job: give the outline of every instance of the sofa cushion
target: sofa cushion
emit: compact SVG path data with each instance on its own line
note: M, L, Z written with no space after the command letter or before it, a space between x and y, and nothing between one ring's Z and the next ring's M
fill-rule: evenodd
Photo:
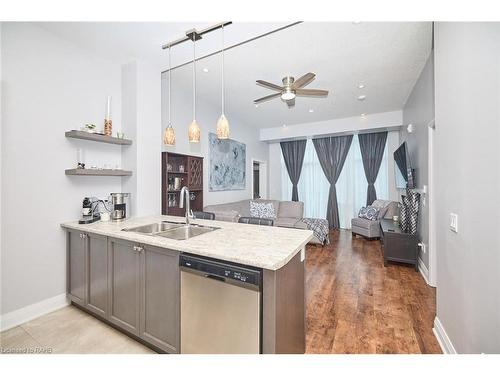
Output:
M289 218L294 218L301 219L303 218L304 204L303 202L287 201L281 201L279 207L278 217Z
M380 225L378 221L374 221L362 218L352 218L351 223L352 226L355 226L367 229L369 229L374 226L378 226Z
M233 210L228 210L226 211L213 211L211 212L215 214L215 220L222 221L234 222L238 222L240 215L237 211Z
M276 217L276 212L274 206L271 202L267 203L264 202L250 201L250 216L253 217L262 218L275 219Z
M378 215L378 219L380 219L384 218L392 202L388 200L384 200L378 199L372 203L372 206L378 208L379 210Z
M296 228L296 226L299 222L299 219L293 218L285 218L277 217L279 218L275 219L274 224L276 226L292 228Z

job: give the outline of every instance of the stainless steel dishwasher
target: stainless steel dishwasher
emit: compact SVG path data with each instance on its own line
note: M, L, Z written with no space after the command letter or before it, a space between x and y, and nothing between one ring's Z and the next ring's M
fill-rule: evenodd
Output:
M192 353L206 354L261 353L261 271L223 262L185 254L181 254L180 258L181 280L181 353Z

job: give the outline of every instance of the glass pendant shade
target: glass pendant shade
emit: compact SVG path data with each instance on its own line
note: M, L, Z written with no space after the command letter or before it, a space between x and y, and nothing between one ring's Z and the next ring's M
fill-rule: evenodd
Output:
M222 114L219 119L217 123L217 128L216 132L218 140L219 139L229 139L230 135L230 130L229 123L227 119L224 114Z
M189 142L195 143L199 143L200 141L200 128L197 123L196 120L193 120L188 129L188 134Z
M164 131L163 137L163 141L165 145L175 145L175 131L171 125L170 123L167 128Z

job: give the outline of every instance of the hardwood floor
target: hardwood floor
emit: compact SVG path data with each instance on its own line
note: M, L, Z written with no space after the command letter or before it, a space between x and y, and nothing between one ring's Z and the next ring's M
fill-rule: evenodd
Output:
M306 288L307 310L306 353L441 353L440 348L432 332L433 321L435 313L435 290L427 285L419 273L415 272L413 267L390 264L384 269L379 242L360 238L352 239L350 230L331 233L331 244L324 247L308 246L306 264ZM69 306L0 334L0 353L26 352L28 348L37 354L40 348L53 353L152 353L151 350L76 308Z
M393 264L384 267L379 240L370 241L360 237L352 238L350 230L332 231L330 245L323 247L311 245L307 247L306 264L306 291L307 313L306 353L442 353L432 330L436 304L435 289L427 285L421 275L409 266Z

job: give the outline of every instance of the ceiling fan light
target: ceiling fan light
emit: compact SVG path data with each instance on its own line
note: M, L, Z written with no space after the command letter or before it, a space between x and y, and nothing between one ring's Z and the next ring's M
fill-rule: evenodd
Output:
M222 114L219 119L217 123L217 128L216 132L217 134L217 138L221 140L225 139L229 139L230 134L230 130L229 123L227 119L224 114Z
M165 130L164 129L163 140L164 144L167 145L171 146L175 145L175 131L171 125L170 122L169 124Z
M293 91L289 90L286 90L286 91L282 93L281 98L286 101L291 100L293 100L296 96L296 95Z
M196 121L197 120L193 120L188 129L188 136L189 142L194 143L199 143L200 141L200 128Z

